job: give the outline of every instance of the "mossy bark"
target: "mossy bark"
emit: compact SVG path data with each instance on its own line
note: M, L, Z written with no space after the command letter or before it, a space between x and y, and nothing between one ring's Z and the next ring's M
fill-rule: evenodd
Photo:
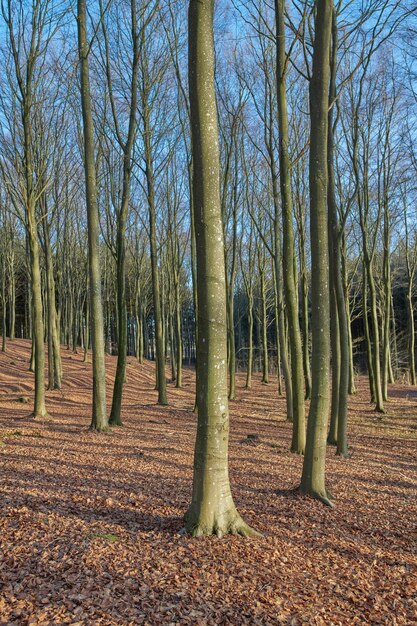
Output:
M194 536L215 534L221 536L228 533L249 535L254 533L241 518L236 508L231 494L228 471L228 444L229 426L227 376L227 328L223 230L220 201L218 131L214 76L213 20L214 0L189 0L189 81L194 172L193 181L196 243L198 300L197 381L198 424L195 448L192 502L185 516L186 530Z

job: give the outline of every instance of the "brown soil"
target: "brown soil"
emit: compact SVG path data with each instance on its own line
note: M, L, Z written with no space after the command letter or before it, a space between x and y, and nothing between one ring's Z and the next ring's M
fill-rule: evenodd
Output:
M192 539L180 533L183 515L190 500L196 418L193 412L193 372L186 370L182 391L169 386L169 407L157 407L153 364L140 365L129 357L123 416L124 426L105 436L88 431L91 407L91 364L82 364L82 356L63 349L64 381L62 391L47 392L50 421L38 422L30 418L33 399L33 375L28 372L30 344L22 339L8 344L7 354L0 353L0 624L37 625L69 624L113 626L176 624L210 625L387 624L408 625L417 623L415 531L417 501L416 488L417 391L403 385L392 386L386 416L375 415L369 403L365 378L358 381L359 393L351 399L349 429L350 459L336 458L333 447L328 450L327 483L337 502L333 510L311 499L299 497L292 490L299 482L303 459L289 453L291 425L284 420L285 400L277 396L275 384L262 385L257 377L251 391L243 390L243 378L238 380L237 400L231 403L230 475L235 501L245 520L265 536L248 540L237 537ZM116 359L107 358L109 403Z

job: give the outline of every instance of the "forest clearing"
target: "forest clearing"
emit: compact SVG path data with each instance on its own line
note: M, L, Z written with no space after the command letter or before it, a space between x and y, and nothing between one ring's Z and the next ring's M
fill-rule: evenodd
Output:
M238 375L236 400L231 402L230 475L233 494L241 512L264 536L247 539L233 536L193 539L181 533L184 514L191 496L193 448L197 418L193 412L195 372L186 368L182 390L168 384L169 407L155 405L154 363L139 364L133 356L128 358L122 428L113 428L110 434L95 434L88 430L91 411L91 363L82 363L82 354L61 350L65 376L61 390L48 392L49 420L30 418L34 376L28 372L30 341L10 341L7 354L0 353L0 413L1 517L0 624L97 624L123 626L142 624L294 624L415 624L417 571L415 522L417 509L416 486L417 392L402 384L390 385L390 401L384 416L375 415L367 395L365 377L358 380L358 394L351 398L348 419L351 458L336 457L332 447L328 448L327 473L329 487L337 501L334 509L292 491L298 484L303 458L290 453L291 425L285 420L285 399L277 396L275 378L265 386L255 374L252 391L244 389L244 377ZM107 376L114 376L116 357L106 357Z

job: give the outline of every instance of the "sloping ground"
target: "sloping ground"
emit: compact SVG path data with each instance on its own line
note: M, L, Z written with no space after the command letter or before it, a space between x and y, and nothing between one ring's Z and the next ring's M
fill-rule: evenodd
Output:
M106 436L90 433L91 364L82 364L82 357L63 350L65 381L61 391L47 392L51 421L37 423L29 418L33 396L33 375L28 372L29 342L21 340L8 344L7 354L0 354L0 578L0 624L38 625L65 624L95 625L184 624L204 625L277 624L387 624L408 625L417 623L415 529L417 503L415 473L417 393L406 386L393 386L387 415L382 420L373 413L367 399L366 380L359 381L359 393L351 402L349 435L352 457L347 460L334 457L334 449L329 449L327 471L329 486L338 503L333 510L291 491L299 482L302 459L289 453L290 426L284 419L284 399L278 398L274 384L265 387L257 379L250 393L238 385L238 400L230 404L232 417L230 455L232 488L238 508L248 522L264 534L264 538L247 540L237 537L192 539L179 533L191 492L192 460L196 418L191 411L193 403L192 372L186 372L184 389L169 388L170 407L156 407L152 364L141 365L129 358L123 417L125 425ZM108 358L109 398L116 359ZM250 444L247 434L257 434L260 439ZM18 401L21 397L29 397L29 405Z

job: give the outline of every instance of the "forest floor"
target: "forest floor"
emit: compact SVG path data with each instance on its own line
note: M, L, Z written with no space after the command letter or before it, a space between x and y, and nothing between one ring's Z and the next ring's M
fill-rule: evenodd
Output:
M8 343L7 353L0 353L0 625L45 625L65 624L123 626L175 624L182 625L293 625L381 624L408 625L417 624L416 493L417 391L400 384L391 386L386 416L375 415L369 403L365 378L358 380L358 394L350 399L349 436L351 459L338 458L329 447L327 467L328 486L337 500L334 510L293 492L301 476L302 458L289 453L291 425L285 421L285 401L277 395L276 382L264 386L256 376L251 392L243 389L244 377L238 379L237 400L231 403L230 474L235 501L245 520L265 535L261 538L245 539L238 537L193 539L180 533L183 515L191 498L192 464L196 419L193 409L193 371L186 370L181 391L169 385L169 407L156 406L153 363L139 365L132 356L128 360L122 427L101 435L88 431L91 409L91 363L83 364L81 355L62 350L64 378L62 390L47 393L50 421L34 421L30 416L33 398L33 374L28 373L30 342L22 340ZM109 401L116 358L107 357ZM256 442L247 438L250 433L260 436Z

